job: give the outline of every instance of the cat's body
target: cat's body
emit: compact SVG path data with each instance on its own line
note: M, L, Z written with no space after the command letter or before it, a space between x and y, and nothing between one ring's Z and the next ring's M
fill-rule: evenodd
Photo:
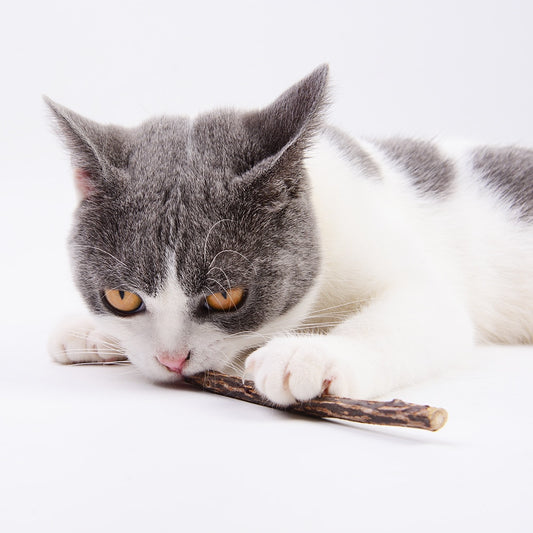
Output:
M376 395L432 375L468 354L474 342L533 342L533 285L528 278L533 269L533 152L516 148L481 148L397 139L355 141L320 122L328 70L322 67L261 112L239 114L227 112L203 116L192 122L181 119L158 119L130 131L100 127L51 102L61 129L71 149L82 199L71 241L76 280L96 317L60 328L51 339L51 353L59 361L101 360L127 355L148 377L165 381L210 368L226 371L247 353L246 370L260 391L276 403L286 404L318 395L327 387L331 393L363 397ZM110 302L124 303L125 294L142 303L131 312L118 312ZM232 304L226 311L215 308L230 297Z

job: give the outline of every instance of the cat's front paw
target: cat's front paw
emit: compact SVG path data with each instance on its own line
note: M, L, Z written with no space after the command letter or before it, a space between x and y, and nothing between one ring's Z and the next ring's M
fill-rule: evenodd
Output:
M116 340L100 331L91 316L66 319L54 330L49 339L48 350L52 358L59 363L68 364L94 362L106 362L126 360L125 353Z
M309 336L279 337L272 340L251 354L246 361L246 376L253 379L257 390L275 404L285 406L296 402L309 400L326 392L339 396L347 396L350 392L350 381L351 369L343 351L343 343L327 336L311 335Z

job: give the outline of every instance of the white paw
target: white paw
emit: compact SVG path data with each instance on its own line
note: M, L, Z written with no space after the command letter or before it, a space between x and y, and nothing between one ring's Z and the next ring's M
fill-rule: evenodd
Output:
M51 356L55 361L65 364L93 362L106 362L123 360L127 359L122 349L116 340L98 330L93 318L89 316L70 318L64 321L54 330L49 339L48 350Z
M251 377L254 381L256 389L268 399L278 405L289 405L297 401L304 401L319 396L326 391L331 395L346 396L351 392L350 381L352 371L343 351L345 343L329 336L311 335L275 338L251 354L246 361L246 377Z

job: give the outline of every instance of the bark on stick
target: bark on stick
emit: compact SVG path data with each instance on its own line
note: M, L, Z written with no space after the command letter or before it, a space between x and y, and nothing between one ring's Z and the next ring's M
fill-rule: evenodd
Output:
M210 392L265 406L318 418L334 418L363 423L417 428L432 431L438 430L446 423L447 413L444 409L423 405L407 403L397 399L390 401L367 401L326 395L304 402L299 402L288 407L278 407L267 400L256 391L252 381L243 381L239 378L214 371L209 371L204 373L184 377L185 381L198 386Z

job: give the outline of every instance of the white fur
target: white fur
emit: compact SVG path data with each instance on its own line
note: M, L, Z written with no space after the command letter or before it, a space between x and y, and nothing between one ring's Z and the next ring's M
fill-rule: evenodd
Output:
M127 359L124 350L119 344L113 334L106 335L103 329L95 318L87 315L69 317L61 322L50 336L48 344L48 351L56 361L65 364L95 362L100 363Z
M409 177L389 162L372 143L360 141L380 167L384 180L361 177L328 140L320 139L307 161L315 210L318 220L323 260L317 284L297 306L259 331L228 335L207 324L198 325L187 318L185 311L187 299L175 277L171 257L165 289L155 298L140 293L150 311L126 319L111 317L98 319L101 335L95 343L95 320L80 325L78 334L70 324L52 339L50 351L59 362L105 359L103 347L110 346L109 334L118 339L116 343L143 372L160 382L178 378L155 359L160 351L183 352L193 348L194 357L185 365L187 374L209 369L237 371L236 356L258 347L246 360L246 374L254 379L257 388L272 401L284 405L318 396L326 388L333 394L368 398L425 378L466 357L474 342L531 342L533 338L533 284L528 280L533 269L533 228L518 221L514 212L479 181L468 164L465 146L442 145L441 150L455 159L459 172L452 195L440 201L420 194L410 184Z

